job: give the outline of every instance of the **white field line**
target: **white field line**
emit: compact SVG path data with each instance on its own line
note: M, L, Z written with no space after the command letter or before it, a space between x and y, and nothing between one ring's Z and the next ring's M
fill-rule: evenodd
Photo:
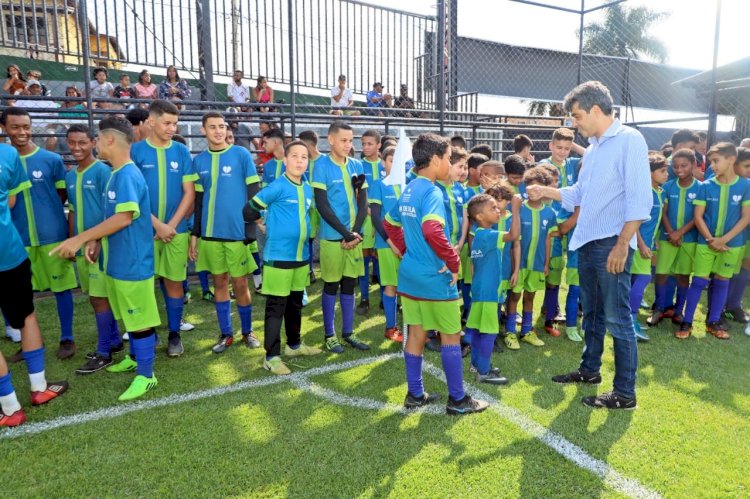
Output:
M605 462L591 456L583 449L569 441L559 434L531 420L522 412L504 404L494 397L470 385L465 383L466 392L473 396L490 402L490 408L531 436L537 439L565 458L602 479L608 486L621 493L634 498L661 498L660 494L647 488L637 480L625 477ZM428 362L424 362L424 371L445 382L444 371Z

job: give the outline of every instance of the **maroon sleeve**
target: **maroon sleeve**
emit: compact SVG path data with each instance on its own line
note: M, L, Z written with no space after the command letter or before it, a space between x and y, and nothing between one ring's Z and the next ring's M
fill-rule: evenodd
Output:
M404 237L403 228L392 225L387 219L383 219L383 227L388 237L396 246L403 256L406 252L405 240Z
M433 220L429 220L422 223L422 231L427 242L438 257L444 261L451 273L458 273L460 266L460 257L448 240L443 230L443 226L437 221Z

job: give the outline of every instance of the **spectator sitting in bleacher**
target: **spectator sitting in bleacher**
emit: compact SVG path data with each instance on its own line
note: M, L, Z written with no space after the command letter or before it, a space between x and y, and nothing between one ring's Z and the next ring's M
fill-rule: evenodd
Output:
M393 106L394 108L411 110L415 109L415 104L413 99L408 94L408 88L406 84L400 84L400 95L395 98ZM413 117L413 114L410 112L403 112L402 115L406 117Z
M35 80L40 82L41 90L41 95L50 97L51 93L41 80L42 75L41 71L37 70L29 70L26 74L26 81ZM28 84L27 87L28 90Z
M263 76L259 76L256 85L252 91L253 102L261 104L270 104L274 102L274 91L268 84L266 78ZM271 107L267 106L258 107L259 112L271 112Z
M244 112L250 111L250 108L244 105L248 103L250 99L250 91L249 86L245 85L242 80L244 75L242 70L234 70L232 80L227 87L227 94L229 102L236 105L239 111Z
M165 80L159 85L158 92L158 98L171 101L177 105L178 109L184 109L184 105L177 103L189 98L191 91L188 86L186 81L180 78L176 68L174 65L170 65L167 69L167 75Z
M393 101L392 95L387 93L383 94L383 85L379 82L375 82L373 85L373 89L367 93L367 107L372 109L372 113L383 117L382 109L388 107L392 107Z
M145 69L140 72L138 79L138 83L136 83L134 87L135 91L135 97L139 99L147 99L154 100L157 98L158 86L153 83L149 72ZM140 107L147 108L149 104L141 102Z
M114 89L113 85L107 81L108 73L106 69L102 67L98 67L93 70L93 74L94 80L90 82L90 85L88 91L93 99L104 99L112 97ZM93 107L95 108L104 109L109 108L108 102L94 102Z
M130 76L124 73L120 75L119 81L121 82L116 86L113 92L113 97L116 98L125 100L130 99L135 97L135 92L134 88L130 86ZM121 104L115 104L121 109L128 109L133 105L125 102Z
M352 91L347 87L346 80L346 76L342 74L338 78L338 86L331 88L331 114L338 115L359 116L360 112L355 109L349 109L354 107L354 100Z
M70 111L60 112L60 117L71 118L85 118L88 116L86 112L86 103L82 101L66 101L68 100L62 102L61 108L84 111L82 112L74 112ZM67 86L65 92L65 97L82 97L81 92L74 86Z
M3 86L3 92L12 95L17 95L22 93L26 88L27 82L18 65L12 64L7 67L6 71L7 79Z

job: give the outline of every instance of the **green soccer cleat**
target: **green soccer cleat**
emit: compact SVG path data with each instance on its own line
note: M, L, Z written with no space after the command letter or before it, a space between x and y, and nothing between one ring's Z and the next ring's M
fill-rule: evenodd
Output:
M277 356L270 359L264 360L263 364L263 368L269 371L274 374L279 375L288 375L292 372L281 359L281 358Z
M545 345L541 338L540 340L534 331L532 331L520 337L520 341L524 342L537 347L540 347Z
M516 333L508 333L504 339L505 346L510 350L520 350L520 345L518 341Z
M303 343L298 346L298 348L294 349L290 348L287 344L284 352L284 356L288 357L309 356L316 355L322 353L321 349L314 347L308 346Z
M135 371L137 366L137 362L127 355L118 363L110 366L106 368L106 372L116 373L120 373L131 372Z
M565 331L567 336L570 341L577 342L581 342L582 340L577 327L573 326L574 327L566 327Z
M133 380L128 389L122 394L118 398L119 401L126 401L133 400L142 396L153 388L158 384L156 376L149 378L138 374Z

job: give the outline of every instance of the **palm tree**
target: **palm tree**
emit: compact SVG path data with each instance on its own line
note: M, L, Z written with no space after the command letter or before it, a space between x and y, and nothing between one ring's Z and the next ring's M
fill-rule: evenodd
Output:
M584 42L583 48L585 53L637 59L647 58L662 63L666 62L668 58L667 48L661 40L648 34L651 27L667 18L669 13L652 11L646 7L627 8L622 4L617 4L607 8L604 21L591 23L583 28Z
M561 103L534 100L529 102L527 109L528 114L532 116L549 116L554 117L565 116L565 112Z

